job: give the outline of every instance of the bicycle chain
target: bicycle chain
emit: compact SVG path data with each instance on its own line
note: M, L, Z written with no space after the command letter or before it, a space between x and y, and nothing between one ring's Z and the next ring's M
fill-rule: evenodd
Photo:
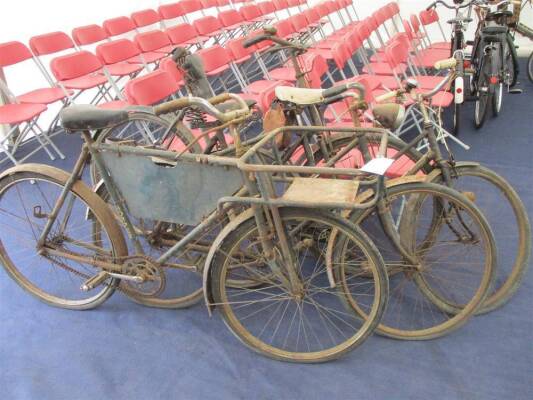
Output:
M45 255L44 257L48 259L62 268L75 275L83 278L87 280L93 277L86 274L75 269L61 261L55 259L56 256ZM124 287L119 284L115 286L115 289L125 294L130 296L134 296L137 292L134 290L130 290L126 287ZM158 268L161 275L164 275L164 272L162 268L154 262L151 258L144 255L136 255L135 258L141 258L152 264L156 268ZM116 262L121 260L125 260L129 258L134 258L131 256L122 256L120 257L114 257L114 261ZM64 252L68 254L79 256L80 255L66 249L63 249ZM104 285L108 287L114 286L106 282L104 282L100 285Z

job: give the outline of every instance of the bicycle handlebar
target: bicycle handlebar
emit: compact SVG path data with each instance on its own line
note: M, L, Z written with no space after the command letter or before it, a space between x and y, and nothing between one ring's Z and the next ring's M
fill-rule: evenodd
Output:
M250 112L249 108L245 101L238 95L231 93L225 93L206 100L199 97L185 97L164 103L153 108L155 115L165 114L180 110L189 107L195 106L200 108L217 119L223 122L228 122L239 118L248 115ZM218 104L223 103L230 100L235 100L239 105L239 109L226 112L221 112L214 106Z
M242 47L247 48L266 40L269 40L281 46L287 47L291 48L295 50L305 51L309 48L306 46L289 41L277 36L276 35L277 31L275 27L269 26L263 27L264 33L258 35L245 40Z
M449 9L454 9L458 8L460 9L469 7L478 1L479 0L473 0L469 2L466 4L460 5L456 5L452 6L448 4L442 0L438 0L430 4L426 9L426 10L430 10L440 4Z

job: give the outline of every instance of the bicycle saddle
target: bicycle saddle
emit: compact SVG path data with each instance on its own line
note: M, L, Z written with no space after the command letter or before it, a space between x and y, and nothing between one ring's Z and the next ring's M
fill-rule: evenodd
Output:
M320 89L316 89L300 88L284 86L279 86L275 88L275 94L278 99L282 101L289 102L300 105L305 105L318 104L324 102L324 90Z
M68 132L72 132L84 130L99 130L117 125L118 124L126 122L128 119L128 112L125 110L110 110L102 109L92 105L72 105L61 111L59 117L63 128Z

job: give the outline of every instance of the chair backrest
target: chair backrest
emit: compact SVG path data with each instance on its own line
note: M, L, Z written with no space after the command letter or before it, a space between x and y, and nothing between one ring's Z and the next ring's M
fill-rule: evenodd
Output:
M347 62L350 57L348 46L344 41L339 41L339 43L336 43L331 49L332 56L334 61L336 65L339 70L343 70Z
M217 0L200 0L200 2L205 10L210 9L208 8L218 7L218 3Z
M243 36L243 38L239 38L228 41L225 45L229 51L231 55L233 60L236 61L249 57L254 51L253 47L244 48L243 43L245 39Z
M135 12L131 14L131 18L135 25L139 28L149 26L155 24L159 24L161 21L161 17L155 10L151 9L146 9Z
M107 33L111 37L120 35L131 32L136 31L136 27L132 20L126 16L123 16L110 19L103 22L103 27Z
M93 54L87 51L81 51L54 58L51 62L50 65L51 70L55 78L59 81L72 79L84 76L100 70L103 66L99 59Z
M140 33L135 36L134 41L140 49L144 52L148 52L155 51L172 44L169 38L165 32L158 30L154 30L146 32Z
M140 51L138 47L131 41L127 39L120 39L100 44L96 48L96 54L103 64L109 65L125 61L136 56L140 55Z
M302 14L297 14L289 18L293 27L296 32L298 32L308 27L308 22L306 17Z
M217 4L219 7L223 7L226 6L231 5L230 0L217 0Z
M320 15L316 9L315 8L311 8L303 12L303 13L307 20L309 24L317 22L320 20Z
M289 19L285 19L275 24L276 30L277 28L277 35L280 37L285 38L289 36L295 32L294 28L290 20Z
M395 69L399 64L407 62L409 50L405 43L402 43L402 41L396 40L388 45L385 50L385 58L390 66L391 68Z
M225 49L218 45L216 45L211 47L200 50L196 53L201 57L206 73L216 70L216 69L229 64L231 62L231 58L229 52Z
M322 81L322 77L328 70L327 61L320 55L313 54L309 57L306 57L304 61L304 70L308 71L306 78L311 88L320 88Z
M125 87L125 93L127 101L131 104L138 105L153 105L166 99L177 92L180 87L172 75L164 70L159 69L155 71L140 77L129 80Z
M74 49L75 45L71 38L67 34L63 32L53 32L49 33L32 37L29 42L31 49L35 55L39 56L43 55L47 55L57 53L64 50L70 49Z
M88 45L100 42L108 39L108 35L103 28L95 24L83 26L72 29L72 37L75 43L79 46Z
M289 6L287 0L272 0L272 2L276 8L277 11L281 11L286 9L290 7Z
M165 71L171 75L178 84L179 85L183 84L184 75L182 71L178 68L175 61L170 58L166 58L161 61L159 68L160 69L164 71Z
M181 2L177 2L175 3L165 4L158 7L158 11L160 16L163 20L170 20L175 19L181 17L186 13L181 5Z
M254 19L262 16L263 14L259 6L255 5L251 4L253 5L247 5L240 8L239 11L245 20L250 21Z
M195 12L200 10L204 8L199 0L184 0L180 2L180 4L185 14L187 14Z
M416 14L411 14L410 16L410 20L411 26L413 29L414 33L418 33L420 30L420 22Z
M0 44L0 67L5 67L19 63L32 58L32 55L30 51L27 46L20 42L16 41L13 41Z
M272 2L270 1L264 1L257 4L257 5L260 9L261 13L265 16L275 13L276 9L276 8Z
M289 8L298 7L300 5L300 1L298 0L287 0L287 3Z
M435 9L431 9L429 10L424 10L419 13L419 17L422 24L425 26L435 23L439 21L439 17L438 14Z
M244 19L240 13L236 10L226 10L228 11L223 11L218 14L218 18L221 24L226 27L241 23L245 20Z
M402 19L402 25L404 29L405 34L407 35L408 39L412 41L414 38L414 33L408 21L404 19Z
M199 33L203 35L208 35L216 31L221 29L223 26L217 18L213 16L205 16L207 17L200 18L194 21L193 25L197 31Z
M195 28L191 25L187 23L183 23L172 27L165 30L165 32L169 38L172 44L179 45L184 43L198 36L198 33Z

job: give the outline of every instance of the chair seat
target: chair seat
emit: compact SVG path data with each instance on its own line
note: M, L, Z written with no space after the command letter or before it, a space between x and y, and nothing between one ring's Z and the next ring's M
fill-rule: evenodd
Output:
M42 89L37 89L18 96L17 95L17 99L22 103L50 104L66 98L65 92L60 88L40 88ZM73 91L68 91L69 95L71 95Z
M142 57L141 55L137 56L135 56L127 60L127 62L135 64L143 64L145 63L150 64L158 61L165 57L165 54L161 53L153 52L145 52L147 53L142 53Z
M27 122L38 116L42 113L47 109L46 105L42 104L34 104L22 103L20 104L8 104L0 106L0 124L19 124L23 122Z
M291 67L280 67L282 68L277 68L271 71L269 71L269 74L272 79L279 80L289 81L293 82L296 81L296 77L295 70Z
M139 64L126 63L123 62L119 63L113 64L106 66L106 68L112 76L120 76L118 77L130 75L138 72L142 70L143 66Z
M327 48L317 48L313 49L310 49L308 53L306 54L313 54L322 56L323 58L327 60L331 60L334 59L332 50Z
M392 69L388 63L382 62L376 63L370 63L370 66L365 65L363 68L363 72L368 74L385 75L393 75ZM407 65L402 63L395 67L396 73L403 74L407 69Z
M107 83L107 78L103 75L99 73L87 75L77 78L67 80L59 81L63 86L68 89L85 90L97 87Z
M174 49L177 46L172 45L169 45L165 46L154 51L157 53L162 53L166 55L170 54Z
M453 102L454 100L454 96L451 92L440 91L431 98L431 105L434 107L441 107L445 108L450 106ZM425 90L421 90L422 93Z
M206 73L207 76L215 76L220 74L230 69L230 65L226 64L219 67Z
M439 49L450 50L451 48L451 43L449 42L436 42L431 44L429 47L432 49Z
M260 94L268 91L273 89L280 84L280 82L271 80L256 80L258 81L251 82L246 88L248 92L255 94Z
M449 50L435 49L429 49L421 51L418 57L415 57L415 64L422 67L427 68L433 68L436 62L442 60L449 58L450 54Z
M199 44L201 44L209 40L210 38L207 36L199 35L192 39L190 39L184 42L186 44L194 45Z

